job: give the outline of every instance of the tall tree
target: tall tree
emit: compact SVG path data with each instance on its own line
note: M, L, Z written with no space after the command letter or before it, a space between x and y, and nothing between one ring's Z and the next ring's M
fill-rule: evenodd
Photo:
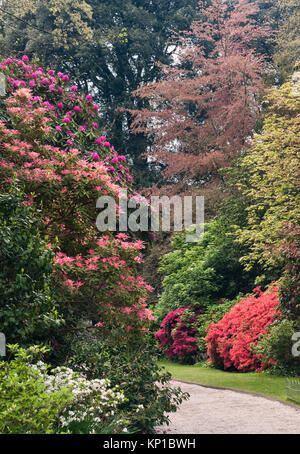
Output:
M253 145L240 160L238 168L233 170L237 186L248 200L247 213L247 222L237 230L239 241L249 247L249 252L242 258L248 268L258 263L267 268L277 264L278 258L274 250L285 241L282 232L284 224L298 226L300 218L300 141L299 137L300 127L300 71L294 77L294 84L291 80L285 84L278 90L274 90L268 98L269 112L264 124L263 131L254 138Z
M259 40L259 50L267 54L274 65L275 75L269 79L273 84L275 79L276 84L283 84L293 71L293 66L300 58L300 33L299 29L300 15L300 4L298 0L250 0L259 7L256 18L260 24L269 25L272 29L276 31L276 35L268 39Z
M150 107L130 111L134 116L133 131L137 133L145 133L153 138L153 147L149 154L155 162L161 162L165 165L164 176L171 182L183 181L186 185L192 182L202 182L211 178L219 167L227 164L229 159L245 148L248 138L252 133L260 112L259 96L263 90L262 76L264 65L263 58L253 50L257 40L270 34L270 29L259 25L253 17L259 8L247 0L241 0L237 3L212 0L209 7L202 0L199 5L200 20L194 21L189 31L177 36L173 44L177 46L177 64L167 65L161 63L162 79L143 85L134 93L139 98L148 100Z
M298 0L277 0L277 4L280 11L282 22L279 28L279 31L277 39L277 45L274 56L274 62L278 69L280 81L285 81L287 78L293 71L294 64L300 59L300 32L299 28L300 20L300 4Z

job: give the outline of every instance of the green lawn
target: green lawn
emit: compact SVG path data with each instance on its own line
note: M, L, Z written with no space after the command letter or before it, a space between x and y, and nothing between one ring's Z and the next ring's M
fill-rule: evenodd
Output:
M249 373L243 373L225 372L220 370L194 365L195 366L184 365L165 360L158 363L171 373L173 379L178 380L195 383L207 386L228 388L238 390L252 392L258 394L275 398L287 402L294 403L286 398L286 387L285 378L281 377L268 375L264 372L258 373L253 372Z

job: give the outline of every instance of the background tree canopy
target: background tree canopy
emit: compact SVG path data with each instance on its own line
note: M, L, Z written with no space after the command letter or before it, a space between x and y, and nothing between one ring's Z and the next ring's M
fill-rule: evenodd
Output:
M107 133L117 150L131 157L134 165L136 182L145 186L150 182L149 169L141 155L148 143L144 135L130 135L131 118L127 112L119 112L119 108L142 108L145 102L133 100L131 93L142 82L153 81L159 77L156 62L170 63L172 56L172 48L168 45L168 41L174 31L188 29L191 21L195 19L197 0L175 0L170 2L135 0L85 0L68 1L56 0L24 0L17 2L6 0L1 7L1 27L0 48L3 53L20 55L25 53L32 57L37 57L43 65L68 72L79 87L93 92L94 98L101 106L101 117ZM151 179L156 177L152 174Z
M27 54L38 59L42 65L68 72L79 87L91 92L96 100L101 106L101 118L107 135L120 153L131 156L136 183L144 187L149 186L158 180L159 175L154 165L150 165L142 155L151 141L143 133L131 134L132 119L130 113L119 109L140 109L148 107L148 99L133 98L132 93L141 83L154 82L162 78L157 63L171 64L174 47L169 45L173 32L188 30L192 22L199 17L198 0L176 0L165 2L158 0L147 1L141 0L20 0L16 2L12 0L4 0L0 8L0 52L6 56ZM267 37L259 39L256 44L257 50L268 57L273 69L268 76L280 83L286 79L300 55L299 36L299 9L298 0L253 0L259 10L254 17L261 26L269 25L278 33L276 38ZM237 2L228 0L229 5ZM204 3L208 5L212 2L208 0Z

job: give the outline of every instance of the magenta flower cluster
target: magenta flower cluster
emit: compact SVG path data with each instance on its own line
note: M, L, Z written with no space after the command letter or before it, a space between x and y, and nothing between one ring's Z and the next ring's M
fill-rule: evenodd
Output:
M69 84L69 76L61 72L55 73L53 69L45 70L35 64L30 64L28 56L24 55L21 59L8 58L0 63L0 69L6 76L9 95L19 88L25 87L31 89L34 101L40 101L48 111L53 123L52 137L48 138L52 145L68 150L74 148L80 150L84 158L93 161L102 161L115 182L126 188L130 188L133 180L126 162L126 156L117 154L117 152L104 135L99 135L98 131L99 127L98 106L91 95L78 95L78 86Z
M196 334L197 333L196 324L196 315L194 314L186 317L186 313L189 307L185 307L169 312L160 325L161 328L155 335L159 342L161 350L171 359L178 359L182 361L187 360L198 350Z

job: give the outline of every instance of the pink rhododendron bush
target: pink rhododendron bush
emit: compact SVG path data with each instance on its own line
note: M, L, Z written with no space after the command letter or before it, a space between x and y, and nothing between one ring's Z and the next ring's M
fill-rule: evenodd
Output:
M0 66L7 73L9 94L3 102L2 108L4 121L0 120L0 171L1 191L6 192L14 180L22 186L27 197L27 204L34 204L40 211L44 228L42 233L48 237L48 247L57 251L54 263L53 285L59 301L59 310L70 325L76 325L79 319L86 319L99 329L110 332L113 328L119 335L114 334L115 339L128 341L128 337L144 333L153 317L145 305L146 291L152 289L137 274L138 263L142 260L141 251L145 246L143 241L130 238L125 234L99 234L95 225L97 216L96 201L100 195L112 196L117 202L120 189L129 185L131 180L128 168L123 166L125 158L117 154L104 137L97 137L96 107L89 96L83 97L76 95L76 86L66 87L67 77L50 71L46 73L40 68L27 64L27 58L19 61L8 59ZM130 188L133 198L135 192Z
M197 330L196 321L197 323L197 311L191 311L188 306L187 308L182 308L169 312L160 325L161 329L155 333L155 337L158 339L161 350L172 360L178 360L182 362L193 362L193 357L198 350L196 334Z
M222 320L215 324L211 324L208 329L208 334L206 338L208 349L209 362L216 366L226 369L234 368L242 372L263 370L267 365L251 347L257 345L258 341L262 335L266 335L268 326L281 317L279 309L278 289L275 284L272 288L264 292L259 288L254 289L253 295L241 299L239 303L235 304L228 313L226 313Z

